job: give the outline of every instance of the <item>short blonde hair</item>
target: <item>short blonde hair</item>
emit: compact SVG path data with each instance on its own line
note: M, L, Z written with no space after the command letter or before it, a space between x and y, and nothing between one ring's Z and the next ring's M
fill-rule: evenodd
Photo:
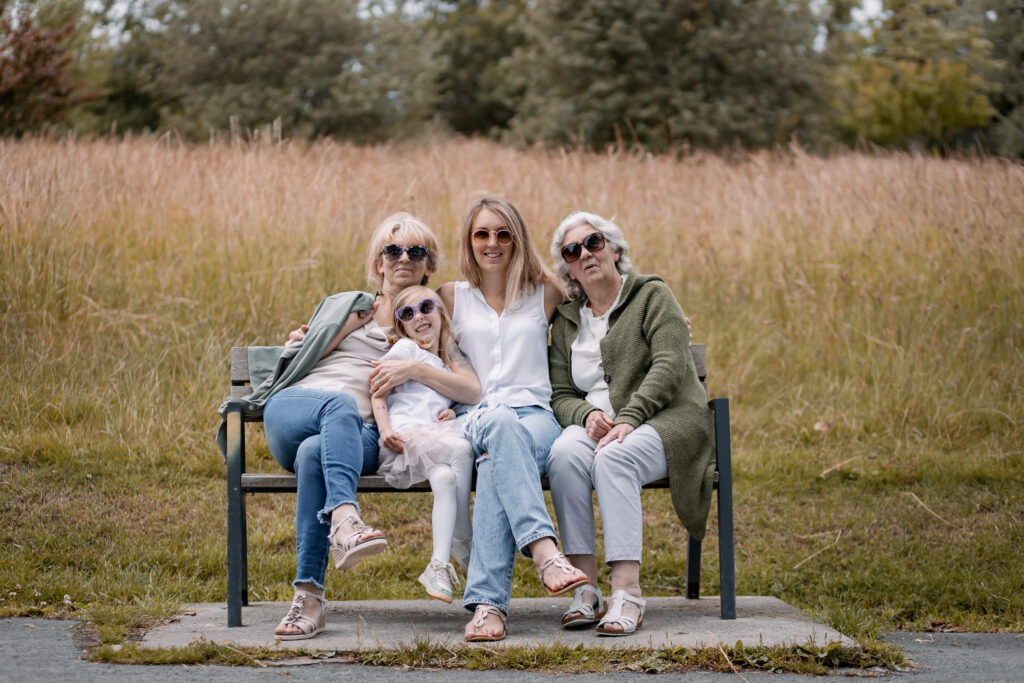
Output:
M432 229L422 220L407 212L397 212L384 219L374 231L370 238L366 260L366 274L368 283L375 289L381 290L383 279L377 268L382 262L382 248L385 244L397 241L405 241L427 247L428 251L427 262L427 269L421 284L426 285L430 276L440 268L442 258L439 243Z
M632 263L628 257L629 245L625 239L622 230L616 223L597 214L573 210L562 222L555 231L550 244L550 254L556 265L555 269L568 295L574 300L584 300L586 296L580 284L569 278L569 269L561 255L561 247L566 233L577 226L588 224L604 236L608 244L619 256L615 267L620 274L627 274L633 271Z
M546 266L530 236L522 216L512 203L505 199L496 197L485 197L472 204L463 223L462 236L459 245L459 268L461 273L472 286L479 287L481 283L480 271L473 254L472 241L473 224L480 211L486 208L498 215L512 235L514 248L508 270L506 284L506 305L512 304L520 298L532 293L538 285L547 282L556 283L552 273Z
M405 327L404 323L395 317L398 309L412 301L421 301L429 298L437 302L437 309L440 314L441 323L438 341L438 355L446 367L450 368L453 360L451 351L456 343L456 338L451 320L447 310L435 291L425 286L411 286L402 290L395 299L392 309L392 316L394 320L394 330L399 337L412 339Z

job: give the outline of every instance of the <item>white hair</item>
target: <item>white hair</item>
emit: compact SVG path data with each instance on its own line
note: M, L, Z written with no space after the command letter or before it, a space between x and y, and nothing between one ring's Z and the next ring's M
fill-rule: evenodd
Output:
M550 245L550 252L555 264L556 273L563 283L569 296L575 300L585 299L585 294L579 283L570 279L568 265L561 257L561 248L566 232L580 225L589 224L602 234L609 245L620 256L615 266L620 274L627 274L633 271L632 264L628 257L629 245L624 238L622 229L615 223L597 214L580 211L573 211L563 220L554 233Z

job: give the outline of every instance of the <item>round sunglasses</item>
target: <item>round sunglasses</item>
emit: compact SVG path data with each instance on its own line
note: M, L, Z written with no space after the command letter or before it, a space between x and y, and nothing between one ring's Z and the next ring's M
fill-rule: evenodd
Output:
M401 322L407 323L413 320L417 311L424 316L430 315L440 304L435 300L431 298L427 298L420 301L416 306L406 305L399 308L395 311L395 318Z
M582 256L582 249L586 248L588 252L595 253L604 249L606 245L606 238L599 232L595 232L584 237L582 241L564 245L560 251L561 256L568 265L575 262Z
M484 245L488 243L491 234L494 234L497 244L501 246L507 246L513 243L513 236L511 231L507 229L491 230L480 228L473 231L471 234L473 242L479 245Z
M382 246L381 252L387 260L393 262L401 259L403 252L407 254L410 261L416 263L422 262L429 255L429 251L428 247L420 245L405 247L398 244L390 243Z

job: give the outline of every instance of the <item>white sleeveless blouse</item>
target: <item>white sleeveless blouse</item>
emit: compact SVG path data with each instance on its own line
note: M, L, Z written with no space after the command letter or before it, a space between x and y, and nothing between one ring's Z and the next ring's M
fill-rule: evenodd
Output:
M512 407L539 406L550 411L551 388L548 367L547 344L549 324L545 313L543 285L536 287L533 293L522 298L511 307L507 306L500 316L487 303L481 291L464 281L455 282L453 325L459 340L459 347L469 360L481 383L483 400L492 406L502 404Z

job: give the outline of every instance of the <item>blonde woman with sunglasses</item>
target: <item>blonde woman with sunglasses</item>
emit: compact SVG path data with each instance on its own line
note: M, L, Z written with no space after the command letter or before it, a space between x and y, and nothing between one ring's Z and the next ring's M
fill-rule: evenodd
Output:
M473 447L477 468L476 496L473 513L473 545L462 603L475 614L464 630L466 641L493 641L505 638L513 567L518 550L533 560L543 587L552 596L566 593L587 582L587 576L569 563L557 549L553 524L546 508L540 483L549 449L561 430L550 408L551 387L547 367L547 336L549 321L564 294L543 263L517 209L507 200L487 196L472 205L464 221L459 254L460 271L467 280L443 285L438 292L452 317L459 344L480 378L483 402L466 418L466 436Z
M672 498L679 518L693 537L703 538L708 514L714 466L710 411L690 353L688 323L671 290L660 277L633 273L623 232L615 223L593 213L573 212L559 225L551 242L551 255L573 301L560 305L552 327L550 362L554 412L565 430L550 450L547 466L552 498L568 559L585 571L589 581L575 589L573 602L560 620L565 628L594 626L601 636L627 636L643 626L645 607L639 577L642 543L641 486L670 475ZM611 567L611 595L607 606L598 586L592 490L596 492L603 522L605 562Z
M469 403L479 400L479 384L472 370L463 363L452 362L451 372L425 364L391 360L379 367L375 365L388 350L394 337L393 312L395 299L406 287L424 285L440 264L439 246L432 229L414 216L403 212L391 215L378 226L370 240L366 261L367 280L379 293L375 296L360 292L337 294L322 301L310 322L289 334L290 368L300 361L308 370L272 392L264 407L265 434L272 454L282 467L296 475L296 542L297 564L292 605L273 633L283 641L311 638L324 630L326 609L324 582L328 558L341 571L387 548L383 533L364 524L355 498L359 476L378 470L379 436L372 411L369 387L391 390L395 377L413 378L454 401ZM360 305L344 320L324 320L326 313L338 308L327 303L354 299ZM387 365L390 379L372 376Z

